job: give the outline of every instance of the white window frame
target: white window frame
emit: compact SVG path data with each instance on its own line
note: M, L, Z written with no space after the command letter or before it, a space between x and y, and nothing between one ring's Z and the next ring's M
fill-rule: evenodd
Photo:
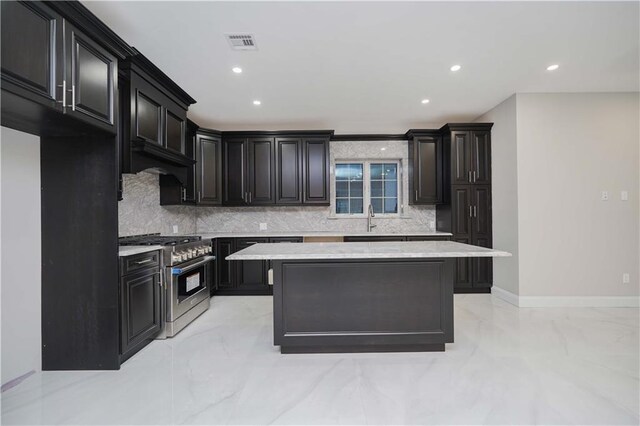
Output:
M366 218L368 213L368 207L371 203L371 185L370 168L371 164L396 164L397 168L397 213L374 213L377 218L395 218L400 217L403 210L402 197L402 186L403 178L402 161L399 159L369 159L365 160L361 159L349 160L345 160L341 159L334 162L334 173L332 197L332 208L334 217L339 218ZM337 190L337 166L341 164L362 164L363 168L363 213L353 214L338 213L336 200Z

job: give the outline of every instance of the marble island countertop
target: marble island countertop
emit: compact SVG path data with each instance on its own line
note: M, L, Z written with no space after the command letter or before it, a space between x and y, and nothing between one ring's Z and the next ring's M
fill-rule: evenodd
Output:
M163 246L157 245L144 245L142 246L119 246L119 257L123 257L127 256L159 250L163 249Z
M373 237L406 236L422 236L441 237L452 236L450 232L432 231L396 232L359 232L337 231L270 231L258 231L254 232L203 232L191 234L200 236L204 239L221 238L267 237L337 237L352 236L356 237L367 236Z
M311 259L315 260L332 259L372 259L395 258L435 258L468 257L510 257L510 253L502 251L448 241L428 241L424 242L363 242L341 243L302 243L280 244L256 244L226 257L227 260L296 260Z

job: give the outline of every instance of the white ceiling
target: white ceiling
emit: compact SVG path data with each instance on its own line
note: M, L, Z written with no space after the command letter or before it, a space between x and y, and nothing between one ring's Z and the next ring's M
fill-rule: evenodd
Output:
M471 121L516 92L543 92L639 91L639 3L553 2L534 3L348 2L83 2L127 42L136 47L199 102L189 110L189 117L200 125L222 130L335 129L337 133L401 133L410 128L435 127L449 121ZM223 34L240 32L254 34L259 51L232 51ZM557 63L561 67L555 72L546 71L547 65ZM455 63L463 66L456 74L448 69ZM236 65L245 71L238 75L230 71ZM251 103L256 98L263 102L258 108ZM425 97L431 100L426 106L419 102Z

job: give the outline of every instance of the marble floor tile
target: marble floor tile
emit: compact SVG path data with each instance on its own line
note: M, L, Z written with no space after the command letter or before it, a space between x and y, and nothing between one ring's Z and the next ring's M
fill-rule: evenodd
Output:
M639 332L639 310L628 308L517 308L489 295L455 295L455 343L448 345L445 353L332 354L282 355L273 344L271 297L213 297L211 309L175 338L152 343L114 372L43 372L34 374L19 385L1 394L2 424L147 425L198 424L260 425L265 424L506 424L561 424L636 425L640 423Z

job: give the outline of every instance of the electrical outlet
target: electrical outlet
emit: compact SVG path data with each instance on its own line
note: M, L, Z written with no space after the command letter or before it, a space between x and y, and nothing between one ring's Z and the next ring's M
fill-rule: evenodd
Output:
M620 196L622 201L628 201L628 191L624 190L622 191Z
M173 225L172 227L174 235L175 234L179 233L178 232L178 225Z
M267 223L259 223L259 229L262 231L266 231L267 229Z
M630 277L629 273L623 273L622 278L623 285L624 284L629 284L630 282Z
M609 197L608 191L602 191L601 195L601 199L602 201L606 201L610 198Z

